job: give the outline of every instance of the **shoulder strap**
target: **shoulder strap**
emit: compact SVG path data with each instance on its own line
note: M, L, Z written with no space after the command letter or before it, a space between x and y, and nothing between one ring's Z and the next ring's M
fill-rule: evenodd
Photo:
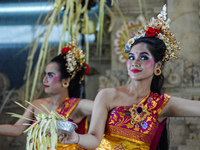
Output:
M69 99L65 99L62 103L56 110L57 113L65 117L66 119L70 114L76 107L79 102L80 102L81 98L71 98Z

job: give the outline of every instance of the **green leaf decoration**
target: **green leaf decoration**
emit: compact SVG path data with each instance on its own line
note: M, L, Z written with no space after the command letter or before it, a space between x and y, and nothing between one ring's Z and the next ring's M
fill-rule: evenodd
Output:
M30 112L34 114L36 114L34 112L28 109L19 103L15 101L14 101L16 104Z
M21 115L9 112L6 114L11 114L12 117L14 117L27 120L31 121L35 121L29 118L27 118Z
M30 126L23 132L27 134L26 149L29 150L37 149L40 150L55 150L57 146L58 141L57 128L57 120L69 120L63 116L61 116L54 110L53 110L50 112L46 106L42 104L41 105L48 113L48 115L38 108L32 104L30 102L26 101L28 104L41 111L42 113L37 114L39 115L35 115L36 120L31 119L18 114L8 112L8 114L12 115L14 117L20 118L34 122L33 124L26 123L22 124L25 125ZM36 114L34 112L29 110L19 103L17 102L15 102L16 104L34 114ZM47 133L51 133L51 137L48 136Z
M30 105L42 112L44 112L42 110L35 106L30 102L25 100L25 102L26 102Z
M50 112L46 106L42 104L40 104L49 114Z

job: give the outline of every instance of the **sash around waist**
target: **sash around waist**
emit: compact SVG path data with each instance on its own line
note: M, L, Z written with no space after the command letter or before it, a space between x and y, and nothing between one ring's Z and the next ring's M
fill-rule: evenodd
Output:
M132 142L140 144L144 144L147 145L147 142L150 147L151 141L151 137L148 135L137 131L126 129L127 128L118 127L110 125L109 126L109 130L107 130L105 134L108 135L115 137L122 138L120 139L128 140Z

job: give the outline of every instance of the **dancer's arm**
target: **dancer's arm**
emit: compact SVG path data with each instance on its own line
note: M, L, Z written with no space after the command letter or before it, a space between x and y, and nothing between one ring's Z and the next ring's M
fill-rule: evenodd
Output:
M76 143L83 148L88 149L94 149L100 145L104 132L109 109L109 100L112 94L108 94L110 93L105 90L101 90L97 95L95 99L94 104L90 126L88 134L81 135L80 133L79 135L76 133L74 131L72 135L61 135L59 138L60 141L64 144L69 144Z
M11 136L16 137L21 135L22 133L23 135L23 131L26 131L24 130L28 128L28 126L27 125L23 125L24 123L29 124L32 122L24 119L19 119L14 125L6 124L4 124L0 125L0 135ZM29 118L33 118L33 113L30 112L26 110L23 115L24 117ZM28 106L28 109L32 111L33 111L33 107L32 106Z
M92 114L93 104L94 106L94 101L92 100L84 99L79 102L80 108L80 112L85 116L91 115Z
M167 103L161 112L161 113L158 119L161 121L165 118L170 117L200 117L200 101L194 100L190 100L172 96Z

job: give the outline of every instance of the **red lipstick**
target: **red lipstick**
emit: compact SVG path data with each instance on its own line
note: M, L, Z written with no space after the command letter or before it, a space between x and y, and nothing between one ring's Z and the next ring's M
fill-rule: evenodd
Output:
M44 88L50 87L48 85L44 85Z
M133 69L131 70L133 73L137 73L142 71L138 69L137 69Z

